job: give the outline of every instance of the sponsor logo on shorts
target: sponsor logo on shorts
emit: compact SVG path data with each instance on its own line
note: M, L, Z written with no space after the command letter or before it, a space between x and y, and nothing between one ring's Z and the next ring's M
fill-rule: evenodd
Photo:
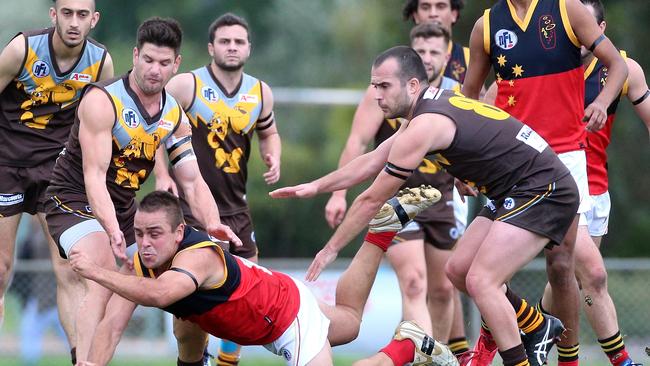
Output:
M450 238L456 240L459 238L460 234L458 229L454 227L449 230L449 234Z
M90 83L92 80L92 76L88 74L78 73L74 73L70 76L70 80L78 81L84 83Z
M245 94L241 94L239 98L239 102L252 103L258 103L258 99L259 100L257 95Z
M9 206L21 203L24 201L24 194L20 193L12 193L6 194L0 194L0 206Z
M206 86L201 89L201 94L206 100L211 102L215 102L219 100L219 97L215 89L214 89L210 87Z
M91 213L92 213L92 209L91 209L90 205L86 205L84 209L85 209L86 212Z
M44 61L38 60L33 64L32 71L33 75L39 78L47 77L50 73L50 69L48 64Z
M518 39L515 33L511 31L505 29L501 29L496 32L494 37L496 45L501 48L505 50L509 50L515 47L517 43Z
M510 197L506 197L504 201L503 206L506 210L510 210L515 207L515 202L513 198Z
M280 352L282 357L287 361L291 361L292 357L292 355L290 351L285 348L282 348Z
M138 127L140 123L138 114L132 109L130 108L124 108L122 112L122 116L124 121L129 127L134 128Z

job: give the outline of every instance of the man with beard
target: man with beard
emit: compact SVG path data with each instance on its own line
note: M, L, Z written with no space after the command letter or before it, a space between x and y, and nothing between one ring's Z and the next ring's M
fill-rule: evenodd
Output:
M438 168L434 162L425 158L411 178L403 184L406 188L427 184L434 186L444 194L441 201L424 211L400 232L386 253L386 257L394 269L397 276L402 297L402 318L414 320L435 338L448 343L454 310L454 298L460 296L444 273L445 263L451 255L451 251L465 225L464 219L455 217L453 195L453 177ZM424 22L414 27L410 33L411 46L421 57L431 86L459 91L461 85L454 80L441 74L449 58L447 51L451 36L439 22ZM376 147L394 134L400 127L402 119L386 119L376 102L372 100L372 93L367 93L365 100L371 104L358 108L369 113L355 114L349 136L339 164L341 166L361 155L373 139ZM332 222L331 215L326 215L331 227L335 227L338 222ZM330 203L334 203L336 192L332 196ZM345 209L336 214L342 217ZM465 219L467 215L466 209L464 215ZM367 118L360 118L363 114Z
M85 88L69 138L55 165L51 182L46 192L48 199L45 206L47 225L63 259L73 252L82 252L105 269L116 270L115 257L127 262L126 246L134 243L133 218L136 209L135 194L154 167L154 157L163 159L166 148L178 179L185 191L192 208L211 235L241 244L230 229L220 223L217 207L200 175L191 146L191 130L182 110L173 97L164 91L164 87L180 64L181 29L176 20L153 18L146 21L138 28L137 45L133 51L133 70L121 77L93 84ZM91 281L83 281L84 292L76 316L77 353L78 363L88 361L91 341L97 325L104 314L111 292Z
M8 286L13 264L17 229L22 213L37 214L47 238L50 238L45 220L44 208L45 192L58 154L62 150L74 120L74 115L83 87L89 83L113 77L113 61L104 46L87 37L100 19L93 0L56 0L50 10L53 27L45 29L21 32L12 39L0 55L0 145L3 149L0 158L0 236L0 326L4 315L4 293ZM70 344L73 361L75 340L74 325L74 313L80 299L81 283L79 278L59 256L54 242L50 239L50 248L54 271L57 281L57 297L59 317Z
M249 27L245 19L228 12L215 20L209 28L208 52L212 58L210 64L187 73L177 75L169 82L167 89L186 112L192 126L192 143L202 175L219 207L222 222L230 226L243 243L243 247L231 247L229 252L257 263L258 250L246 196L247 168L253 135L257 134L259 139L260 155L269 170L263 174L266 184L276 183L280 177L281 140L274 120L272 91L266 83L245 73L243 69L250 55L251 48ZM217 365L235 365L239 362L240 347L232 342L223 341L217 359ZM164 164L156 164L157 189L174 191L175 187ZM184 199L184 192L179 190L186 220L192 226L201 227L192 215ZM175 326L179 342L185 337L184 332Z

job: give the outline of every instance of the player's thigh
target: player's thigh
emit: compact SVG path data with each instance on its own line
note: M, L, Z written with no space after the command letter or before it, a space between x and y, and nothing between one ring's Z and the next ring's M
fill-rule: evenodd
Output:
M446 268L446 272L453 282L466 276L479 248L494 222L487 217L477 216L470 224L467 228L463 236L458 240L455 248L451 256L448 260Z
M445 250L437 248L429 243L425 243L425 248L424 248L426 260L427 276L428 285L429 289L434 290L445 288L451 285L449 280L445 273L445 267L452 255L452 250Z
M387 250L386 255L391 265L395 271L402 288L412 282L417 281L425 283L426 279L426 265L424 255L424 242L420 239L399 242L391 245Z

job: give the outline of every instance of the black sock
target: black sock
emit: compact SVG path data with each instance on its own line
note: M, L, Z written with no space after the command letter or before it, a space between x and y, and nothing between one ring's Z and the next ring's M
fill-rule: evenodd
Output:
M72 365L76 365L76 360L77 362L76 355L76 347L72 347L70 351L71 358L72 364Z
M181 358L177 359L177 366L203 366L203 359L193 362L186 362L179 359Z
M525 348L524 348L523 344L519 344L519 345L504 351L498 351L503 361L504 366L529 366L529 364Z

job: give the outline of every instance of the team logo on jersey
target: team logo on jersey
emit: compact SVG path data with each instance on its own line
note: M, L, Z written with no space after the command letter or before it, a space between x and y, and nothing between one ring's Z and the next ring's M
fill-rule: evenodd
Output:
M292 357L292 355L290 351L285 348L284 347L281 351L281 354L283 358L287 361L291 361Z
M458 228L454 227L452 227L449 231L449 235L451 239L456 240L459 238L460 234Z
M9 206L21 203L24 201L24 195L21 193L4 193L0 194L0 206Z
M494 38L497 46L505 50L509 50L515 47L517 43L518 39L515 33L511 31L504 29L500 29L502 30L497 31Z
M216 102L220 99L216 90L208 86L206 86L201 89L201 94L205 100L212 102Z
M90 83L92 80L92 76L88 74L78 73L74 73L70 76L70 80L78 81L84 83Z
M257 95L247 94L241 94L239 97L239 102L252 103L258 103L258 99L259 100Z
M140 123L138 114L132 109L130 108L124 108L122 112L122 116L124 121L130 128L134 128L138 127Z
M599 72L599 78L598 76L599 84L599 93L605 85L607 81L608 73L608 68L603 66Z
M50 73L50 68L49 66L46 62L39 60L34 63L32 67L32 71L33 75L39 78L47 77Z
M554 49L556 45L556 33L555 31L556 25L552 16L550 15L543 15L539 18L540 40L543 48L547 50Z
M506 197L504 201L503 206L506 210L510 210L515 207L515 202L513 198L509 197Z

